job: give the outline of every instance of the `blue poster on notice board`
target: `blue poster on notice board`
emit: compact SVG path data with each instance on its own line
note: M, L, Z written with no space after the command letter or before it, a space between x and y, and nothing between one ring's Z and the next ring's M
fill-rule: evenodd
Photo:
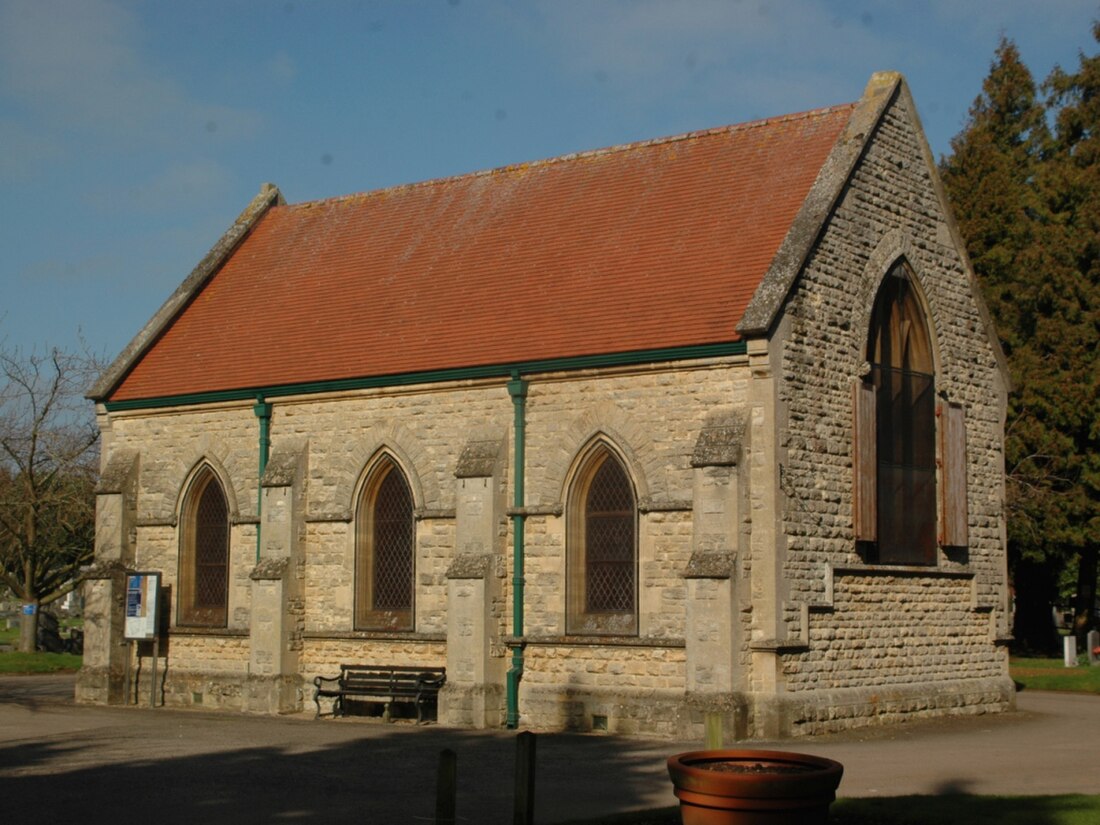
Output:
M160 588L160 573L142 572L127 573L126 583L124 638L137 640L152 639L157 636Z

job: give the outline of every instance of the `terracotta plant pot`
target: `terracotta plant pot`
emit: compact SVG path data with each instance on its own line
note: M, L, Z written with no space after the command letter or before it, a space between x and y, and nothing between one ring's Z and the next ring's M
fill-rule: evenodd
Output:
M792 752L753 750L705 750L679 754L668 758L668 770L681 806L681 815L684 825L826 825L829 808L842 777L843 766L833 760Z

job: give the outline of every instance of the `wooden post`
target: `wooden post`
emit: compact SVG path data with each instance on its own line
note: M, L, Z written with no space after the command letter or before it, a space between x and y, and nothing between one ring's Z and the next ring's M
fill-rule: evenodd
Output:
M536 737L533 732L525 731L517 735L515 778L514 825L534 825L534 796Z
M159 654L159 636L154 636L153 640L152 653L151 683L150 688L150 708L156 708L156 691L157 669Z
M440 752L437 782L435 825L454 825L456 820L457 762L456 752L447 748Z
M717 712L705 712L705 748L711 750L721 749L723 745L723 722L721 713Z

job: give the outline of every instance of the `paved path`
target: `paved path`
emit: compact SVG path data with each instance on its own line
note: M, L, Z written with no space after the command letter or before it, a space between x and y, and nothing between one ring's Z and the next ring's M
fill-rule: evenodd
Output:
M432 822L436 769L439 751L449 747L458 753L459 822L511 823L514 734L505 731L477 732L358 719L314 721L309 715L273 718L179 710L77 706L72 702L73 676L0 677L0 819L7 823L54 821L207 825L294 822L390 824ZM846 765L840 796L965 793L998 794L1100 793L1096 757L1100 733L1100 696L1024 692L1016 713L920 722L784 743L780 747L832 757ZM699 748L699 742L674 742L592 735L543 734L538 737L536 818L540 825L675 804L663 763L670 753Z

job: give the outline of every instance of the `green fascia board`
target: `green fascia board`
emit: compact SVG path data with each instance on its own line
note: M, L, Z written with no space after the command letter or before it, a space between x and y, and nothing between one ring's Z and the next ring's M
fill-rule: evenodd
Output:
M744 355L748 349L744 340L679 347L477 366L291 384L202 392L190 394L105 402L106 411L113 412L249 400L262 398L317 394L386 387L392 387L500 377L511 378L514 373L525 374L556 372L738 355Z

